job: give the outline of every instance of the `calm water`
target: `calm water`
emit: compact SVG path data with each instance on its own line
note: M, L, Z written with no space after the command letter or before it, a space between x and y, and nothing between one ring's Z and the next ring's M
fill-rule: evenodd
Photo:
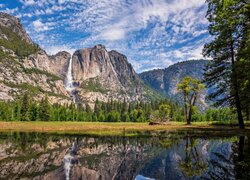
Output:
M141 180L160 179L174 179L178 180L185 179L249 179L250 175L250 137L236 137L204 138L193 137L189 135L168 134L161 137L133 137L128 138L120 137L91 137L76 135L59 135L35 133L0 133L0 179L81 179L96 180L102 179L106 180L131 179Z

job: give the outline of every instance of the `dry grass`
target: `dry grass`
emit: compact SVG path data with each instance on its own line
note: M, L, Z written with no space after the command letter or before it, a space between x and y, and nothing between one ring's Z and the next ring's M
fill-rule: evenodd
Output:
M44 122L38 121L36 122L0 122L0 131L11 131L34 132L41 132L64 133L72 133L102 135L124 135L124 133L127 135L150 134L161 132L167 132L180 130L197 131L201 131L204 133L213 131L222 132L222 131L227 133L232 132L236 134L239 133L249 133L249 127L245 130L240 130L236 127L226 126L214 126L209 124L205 122L194 123L191 125L187 125L183 122L172 122L166 125L159 125L151 126L146 123L111 123L89 122Z

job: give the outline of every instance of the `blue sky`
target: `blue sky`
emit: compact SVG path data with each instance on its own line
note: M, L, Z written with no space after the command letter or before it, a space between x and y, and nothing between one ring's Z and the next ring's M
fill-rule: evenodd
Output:
M204 0L0 0L0 11L8 13L20 18L30 37L50 54L54 54L59 51L66 50L72 53L77 49L92 47L97 44L104 44L108 50L116 50L126 55L129 61L134 67L137 72L158 68L164 68L176 62L192 59L198 59L203 58L201 54L204 43L208 42L209 38L207 30L208 23L205 17L207 7Z

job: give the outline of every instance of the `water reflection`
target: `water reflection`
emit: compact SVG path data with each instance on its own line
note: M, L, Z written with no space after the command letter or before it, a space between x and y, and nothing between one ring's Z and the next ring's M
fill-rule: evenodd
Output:
M70 148L68 153L64 156L64 170L66 178L66 180L69 180L70 178L70 173L71 167L78 164L78 160L76 156L77 154L77 147L78 143L78 139L77 137L75 143L74 141L72 147Z
M2 133L0 136L0 179L83 179L126 180L134 179L139 180L150 179L247 179L250 175L250 141L250 137L239 137L199 138L188 135L169 134L162 137L94 137L73 135L71 136L34 133Z

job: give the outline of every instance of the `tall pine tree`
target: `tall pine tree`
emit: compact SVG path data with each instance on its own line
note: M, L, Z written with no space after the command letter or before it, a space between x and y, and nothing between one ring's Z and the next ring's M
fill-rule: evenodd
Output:
M219 106L222 105L230 105L236 109L238 117L239 127L244 129L244 124L242 112L242 104L240 96L241 90L241 83L239 80L240 73L237 67L239 60L239 50L241 46L242 40L242 29L243 31L241 20L239 13L242 6L247 3L247 1L239 0L207 0L208 5L207 18L210 24L209 27L209 32L214 38L210 43L205 45L204 50L204 55L213 59L208 65L206 69L205 76L205 80L208 87L213 87L217 90L209 95L210 99L215 100Z

